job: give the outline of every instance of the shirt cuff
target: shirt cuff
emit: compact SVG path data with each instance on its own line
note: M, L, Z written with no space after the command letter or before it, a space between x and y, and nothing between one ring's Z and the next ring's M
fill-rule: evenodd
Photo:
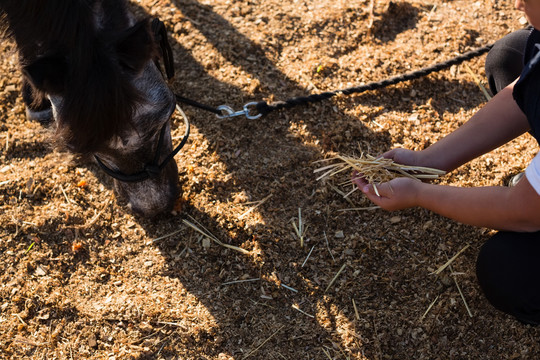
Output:
M534 189L537 193L539 196L540 194L540 154L537 154L533 159L532 161L528 166L525 171L525 175L530 184Z

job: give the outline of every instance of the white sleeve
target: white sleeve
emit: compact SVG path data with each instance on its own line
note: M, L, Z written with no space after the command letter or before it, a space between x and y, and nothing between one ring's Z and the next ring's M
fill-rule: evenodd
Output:
M540 153L539 152L533 159L526 169L525 174L526 177L529 182L536 192L540 195Z

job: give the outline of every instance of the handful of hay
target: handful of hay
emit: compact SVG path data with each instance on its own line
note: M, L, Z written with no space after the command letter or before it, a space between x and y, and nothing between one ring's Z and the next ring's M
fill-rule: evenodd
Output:
M321 161L332 161L335 163L314 170L315 173L323 173L316 180L334 176L344 172L350 173L355 170L365 178L370 184L374 185L374 190L378 193L375 185L389 181L397 177L408 177L420 181L423 179L435 179L447 172L440 170L426 167L412 166L399 164L390 159L361 154L360 158L356 158L339 155L335 157L323 160ZM353 181L348 179L347 184Z

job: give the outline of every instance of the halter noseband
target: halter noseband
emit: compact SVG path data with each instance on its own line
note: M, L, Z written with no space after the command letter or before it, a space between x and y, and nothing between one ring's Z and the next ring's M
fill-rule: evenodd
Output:
M178 105L176 105L176 109L180 112L183 117L185 126L186 128L185 133L179 145L175 147L171 153L159 164L160 152L167 127L167 122L162 127L159 136L158 142L153 160L145 165L142 171L131 174L126 174L118 170L114 170L109 167L95 154L94 157L101 169L110 176L122 182L138 182L146 180L150 178L158 177L167 164L174 158L183 147L187 141L190 131L190 125L186 115Z

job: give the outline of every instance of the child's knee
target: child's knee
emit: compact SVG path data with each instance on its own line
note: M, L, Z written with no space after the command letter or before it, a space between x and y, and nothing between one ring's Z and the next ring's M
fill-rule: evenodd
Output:
M479 284L487 300L497 309L513 316L522 322L530 324L540 324L540 295L535 287L540 279L540 274L536 265L531 263L529 256L537 252L538 248L536 245L539 240L536 235L506 232L499 232L485 243L482 247L477 258L476 271Z
M494 95L519 77L524 65L523 60L528 37L530 32L524 29L510 34L497 41L487 55L485 63L485 69L490 89Z

